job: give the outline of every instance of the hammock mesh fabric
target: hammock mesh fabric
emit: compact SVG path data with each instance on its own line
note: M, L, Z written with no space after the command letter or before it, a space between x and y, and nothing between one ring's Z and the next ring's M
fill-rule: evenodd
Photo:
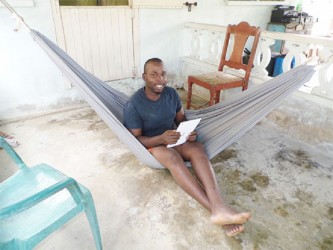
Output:
M210 159L232 144L253 127L257 123L262 119L285 98L302 85L309 81L314 71L314 66L301 65L262 84L240 93L225 101L201 110L185 110L187 119L201 118L201 122L197 128L199 139L203 144ZM123 108L129 97L113 88L101 80L97 78L85 70L60 48L46 37L36 31L32 30L31 33L34 39L43 49L62 72L81 93L86 100L103 120L115 133L123 143L127 145L140 161L153 168L164 168L145 148L123 125Z

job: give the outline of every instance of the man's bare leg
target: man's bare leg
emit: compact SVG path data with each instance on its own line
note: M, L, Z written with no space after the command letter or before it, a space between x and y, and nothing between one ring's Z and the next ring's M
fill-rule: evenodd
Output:
M239 213L233 209L223 200L217 183L215 174L208 158L203 148L202 144L194 142L182 144L181 146L177 147L177 151L182 155L185 160L190 160L195 173L197 177L201 183L207 196L209 201L212 214L211 219L213 223L221 225L236 224L242 224L246 223L251 216L249 212L245 212Z
M199 151L199 159L194 159L195 163L192 162L193 167L202 164L206 166L208 161L208 168L204 166L202 171L201 168L195 167L195 171L199 180L205 188L204 191L202 187L192 175L185 165L181 156L173 149L170 149L163 146L153 148L151 151L155 158L170 171L176 183L191 196L210 211L212 212L211 221L216 224L221 225L227 225L226 232L228 236L233 236L243 231L245 226L238 224L242 224L246 222L251 215L248 213L238 213L225 204L222 199L220 193L213 170L205 153L203 158L200 161L201 154ZM182 154L189 150L184 150L177 148ZM205 190L209 190L210 200ZM202 148L195 150L202 151Z
M177 185L178 185L186 192L196 200L207 209L211 212L210 203L207 196L205 192L186 166L183 159L177 151L171 148L167 148L163 146L155 147L150 150L153 156L164 166L169 170L175 181Z

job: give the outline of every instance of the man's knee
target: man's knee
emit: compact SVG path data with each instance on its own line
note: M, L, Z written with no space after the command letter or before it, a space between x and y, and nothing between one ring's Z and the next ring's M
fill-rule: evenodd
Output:
M191 145L191 151L193 151L197 153L205 153L205 150L202 143L195 141L197 142L192 142Z
M183 156L185 160L190 160L198 157L199 158L206 157L207 155L203 146L200 142L188 142L182 147L180 152L182 156Z
M152 148L150 151L155 158L160 161L165 161L174 162L181 161L182 159L178 152L172 148L160 147L154 147L156 148Z

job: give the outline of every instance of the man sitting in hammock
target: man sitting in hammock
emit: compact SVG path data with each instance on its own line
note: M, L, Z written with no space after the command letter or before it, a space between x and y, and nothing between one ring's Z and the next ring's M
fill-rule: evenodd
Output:
M129 130L151 153L162 165L170 171L176 183L185 191L211 212L210 222L220 225L224 227L228 236L235 236L244 230L244 225L250 217L250 212L244 212L238 213L226 204L221 195L212 166L204 149L201 143L196 141L197 137L196 132L192 132L188 137L186 143L170 148L165 146L176 143L180 137L180 133L175 130L174 124L178 124L186 119L184 111L178 93L172 88L166 86L167 82L167 74L165 70L163 61L158 58L152 58L145 63L144 68L143 78L145 82L145 87L140 89L129 99L124 108L124 124ZM183 160L190 161L197 179L194 177L186 166Z

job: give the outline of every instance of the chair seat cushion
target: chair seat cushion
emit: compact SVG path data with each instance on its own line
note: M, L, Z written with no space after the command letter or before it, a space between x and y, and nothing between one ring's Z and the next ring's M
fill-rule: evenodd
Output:
M219 71L218 72L214 72L197 75L195 75L189 76L200 81L205 82L213 86L218 85L235 82L243 81L245 80L241 77L240 77L226 73Z

